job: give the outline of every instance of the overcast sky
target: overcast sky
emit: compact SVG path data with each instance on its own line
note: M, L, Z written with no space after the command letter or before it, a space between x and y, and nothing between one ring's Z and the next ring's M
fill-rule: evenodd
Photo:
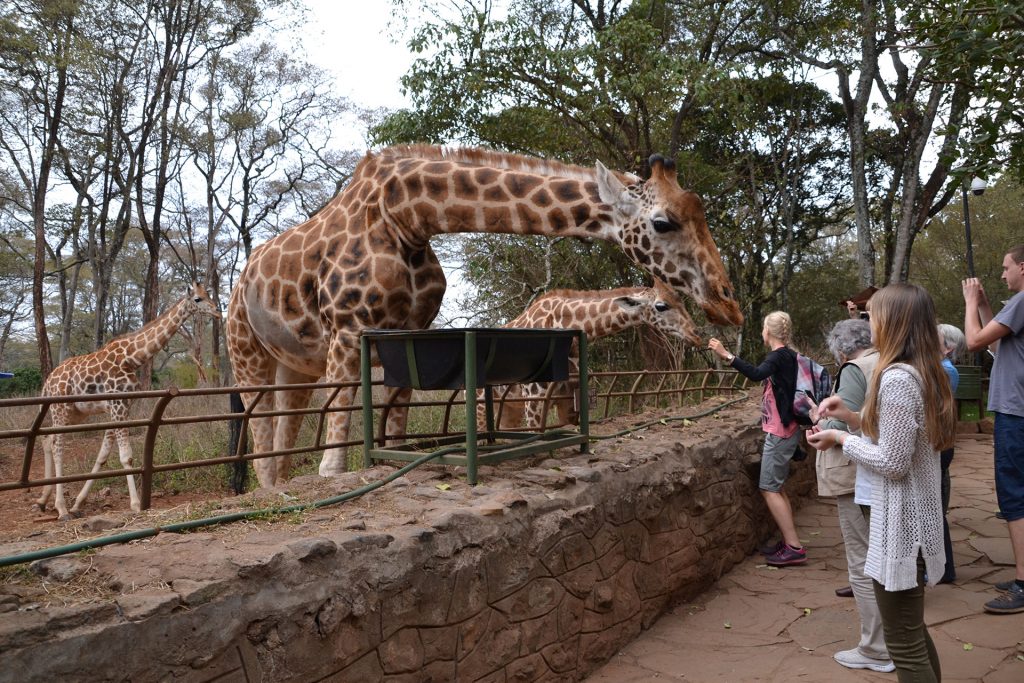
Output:
M399 108L409 103L400 93L399 80L414 60L403 43L398 45L389 38L389 24L392 8L389 0L304 0L311 11L308 40L304 44L311 60L329 70L337 78L338 94L345 96L360 106Z

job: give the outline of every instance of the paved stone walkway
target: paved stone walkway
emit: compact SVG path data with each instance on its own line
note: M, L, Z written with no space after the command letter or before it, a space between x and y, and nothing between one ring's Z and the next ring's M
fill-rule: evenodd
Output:
M836 598L833 589L847 584L845 556L834 504L828 499L814 499L799 510L796 521L810 558L806 566L778 569L767 567L760 555L750 556L694 602L678 605L586 681L590 683L637 683L649 681L895 681L897 675L848 670L833 661L834 652L856 646L860 628L853 598ZM944 682L1021 683L1024 679L1024 614L988 615L981 606L996 594L990 584L1013 577L1012 558L1006 523L995 518L991 435L961 434L952 466L952 492L949 517L958 577L954 584L932 587L926 594L926 620L939 652Z

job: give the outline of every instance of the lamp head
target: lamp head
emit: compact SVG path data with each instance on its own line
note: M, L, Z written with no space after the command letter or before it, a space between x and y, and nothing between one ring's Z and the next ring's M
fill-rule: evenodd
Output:
M984 179L979 177L975 177L971 184L971 191L974 195L978 196L982 195L987 187L987 183Z

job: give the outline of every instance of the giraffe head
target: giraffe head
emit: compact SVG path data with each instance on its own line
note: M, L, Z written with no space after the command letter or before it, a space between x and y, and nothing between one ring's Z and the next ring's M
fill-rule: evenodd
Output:
M188 296L184 299L186 310L190 313L198 313L220 319L221 317L216 305L210 298L204 287L197 282L193 281Z
M682 300L674 290L657 278L654 278L653 292L655 297L653 306L654 314L654 326L668 334L678 338L690 345L696 347L701 347L703 343L695 324L688 312Z
M702 202L695 193L684 190L679 186L674 161L655 155L650 158L651 178L626 185L618 176L597 162L598 193L602 202L610 206L621 229L620 239L623 250L633 259L674 289L694 299L702 308L711 321L719 324L740 325L744 319L734 298L730 282L718 250L709 231Z

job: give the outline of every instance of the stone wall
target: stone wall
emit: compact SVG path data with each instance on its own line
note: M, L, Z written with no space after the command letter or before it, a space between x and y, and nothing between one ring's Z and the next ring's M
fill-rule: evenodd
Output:
M111 591L107 598L72 606L9 612L0 618L0 681L41 680L63 675L77 681L340 681L369 682L484 681L488 682L577 681L606 661L675 602L701 592L753 550L773 529L756 487L761 436L754 401L694 424L658 427L634 436L600 442L591 455L570 454L528 466L513 464L481 469L482 485L472 490L446 467L423 468L355 502L282 521L228 526L205 533L160 536L150 542L105 548L88 559L48 560L35 570L55 573L62 563L87 563ZM813 491L813 458L796 465L787 489L796 503ZM328 481L335 491L349 489L386 472L385 467ZM323 479L292 484L325 487Z

